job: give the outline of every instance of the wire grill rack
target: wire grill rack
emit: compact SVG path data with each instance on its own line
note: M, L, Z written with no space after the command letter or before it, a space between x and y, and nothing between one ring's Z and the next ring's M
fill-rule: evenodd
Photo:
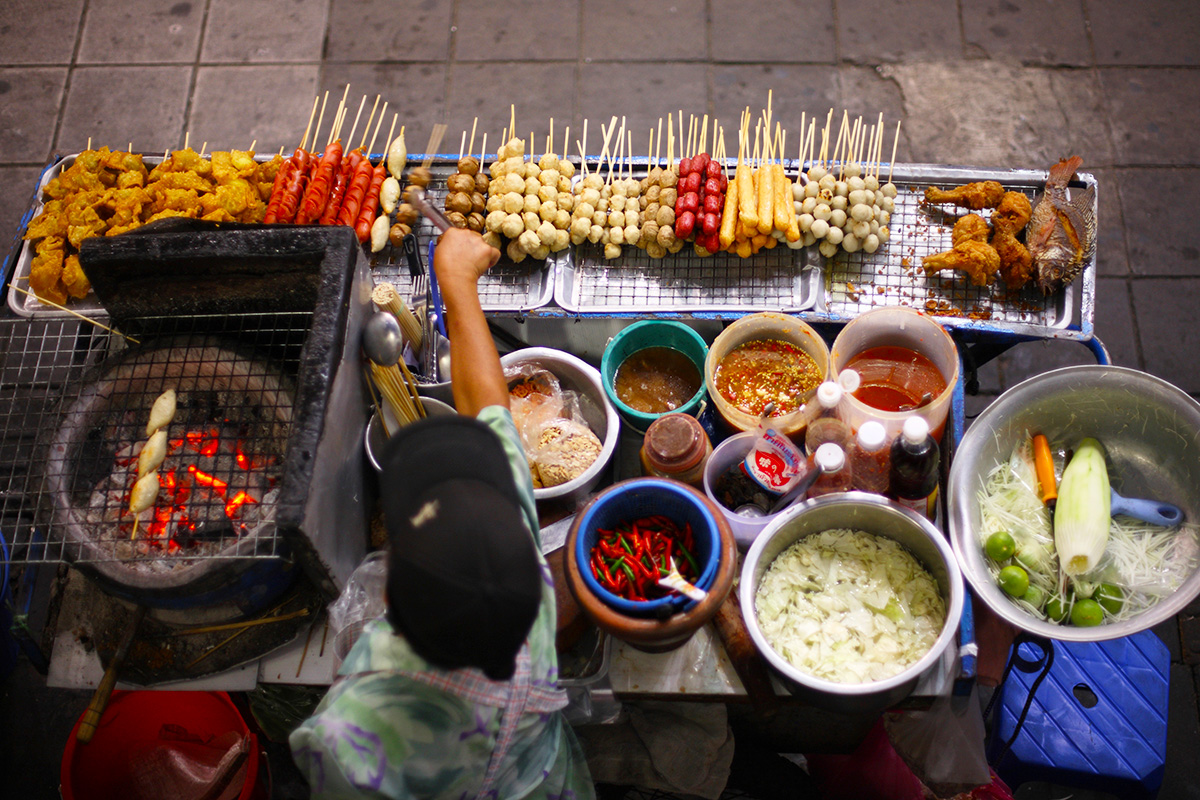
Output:
M890 223L891 241L874 254L839 252L828 265L817 313L828 318L847 320L878 306L906 305L931 314L948 327L975 327L1033 335L1071 335L1065 330L1071 322L1075 304L1075 284L1046 297L1030 284L1018 292L1010 292L1001 280L988 287L973 286L962 272L945 272L926 277L921 265L922 258L952 248L951 233L953 223L968 210L922 203L926 187L950 188L970 181L997 180L1009 190L1021 192L1033 200L1045 184L1045 173L1028 171L999 172L913 166L897 169L893 179L899 189ZM1082 331L1091 336L1094 259L1086 265L1082 282L1085 299L1081 309ZM1081 175L1075 189L1096 184L1091 175ZM990 210L973 212L989 219Z
M13 563L107 561L130 562L160 558L167 545L143 542L142 546L80 548L62 514L56 513L48 476L60 472L65 484L75 484L74 496L87 495L100 473L111 473L116 462L116 450L131 438L144 437L148 411L160 389L145 377L116 382L104 405L108 425L87 432L88 444L80 451L91 455L72 465L53 461L51 444L64 433L64 410L78 407L100 376L112 376L115 366L143 351L151 342L168 340L198 354L200 347L218 340L248 365L195 369L183 364L174 365L193 378L186 407L182 390L180 407L167 435L176 440L205 420L228 429L249 431L242 450L250 455L277 446L278 442L254 442L252 418L259 416L266 421L292 419L292 393L269 391L278 382L291 383L299 370L300 354L313 317L308 313L283 314L141 319L126 323L124 333L140 340L143 346L133 350L123 337L71 318L0 319L0 525ZM201 548L193 541L174 555L181 562L230 558L267 558L282 555L283 538L271 523L255 530L251 547L229 526L218 526L207 534ZM282 468L283 449L260 465L275 479ZM157 368L147 350L136 373L141 377ZM236 476L220 472L212 476L235 486ZM226 500L213 495L207 500L223 507ZM242 384L241 402L247 407L239 412L236 397ZM230 396L223 409L213 397ZM127 489L118 502L128 504Z
M478 283L480 301L485 312L497 314L524 314L546 305L552 300L555 263L564 254L555 254L544 260L527 259L517 264L503 254L501 259ZM376 282L392 282L402 294L411 293L413 275L402 249L390 245L373 255L370 262ZM456 161L439 155L430 164L432 179L426 190L428 200L438 208L444 207L447 191L447 181L456 171ZM439 233L428 219L419 217L413 228L418 240L420 257L426 270L433 268L428 260L430 243ZM413 155L409 160L410 165L421 162L425 156Z

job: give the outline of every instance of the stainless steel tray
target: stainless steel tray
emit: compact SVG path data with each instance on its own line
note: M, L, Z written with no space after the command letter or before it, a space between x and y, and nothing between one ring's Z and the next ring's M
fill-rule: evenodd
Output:
M481 304L485 312L497 314L525 314L552 302L555 266L571 259L569 248L544 260L526 259L518 265L505 255L478 283ZM406 259L401 249L389 245L371 257L370 262L377 281L392 282L403 294L411 290L411 277ZM438 155L429 166L433 177L427 189L428 198L439 207L443 206L447 191L446 182L456 171L457 157ZM427 271L432 265L428 263L429 243L437 237L437 231L433 224L421 217L414 228L420 245L421 259ZM411 153L407 161L410 167L422 162L426 156Z
M923 204L924 189L930 186L947 188L973 181L996 180L1008 189L1023 192L1033 200L1044 190L1046 170L983 170L931 165L896 165L893 181L899 189L890 223L890 241L873 255L840 253L828 262L816 307L801 316L810 321L845 322L875 307L905 305L935 316L945 327L988 334L1003 333L1033 337L1080 339L1092 338L1093 330L1096 267L1094 254L1086 264L1081 277L1063 290L1045 297L1031 285L1018 292L1009 292L1001 280L989 287L975 287L960 273L942 273L927 277L921 267L921 258L951 248L951 227L959 215L969 213L967 209ZM1081 172L1071 185L1072 191L1097 186L1093 175ZM987 219L991 211L975 212ZM1077 325L1072 325L1076 311L1080 317Z
M562 309L573 314L610 315L637 315L655 313L736 317L766 309L794 313L813 307L820 287L819 255L804 249L793 250L780 245L745 259L723 252L700 258L690 243L677 253L657 260L634 246L624 246L620 258L604 259L602 246L587 243L572 250L573 258L560 263L554 290L555 303ZM635 160L631 176L640 179L647 175L646 159Z
M10 287L7 292L7 304L13 312L24 317L55 318L70 318L72 314L41 302L35 296L16 291ZM60 158L45 168L39 177L32 206L17 236L23 235L28 222L41 213L44 206L42 192L47 183L73 164L78 154L74 153ZM22 242L18 251L11 283L23 289L28 289L28 281L34 256L33 242L27 240ZM67 305L74 312L92 318L107 318L108 314L92 291L84 299L71 299ZM144 156L145 163L160 163L161 156L155 157Z

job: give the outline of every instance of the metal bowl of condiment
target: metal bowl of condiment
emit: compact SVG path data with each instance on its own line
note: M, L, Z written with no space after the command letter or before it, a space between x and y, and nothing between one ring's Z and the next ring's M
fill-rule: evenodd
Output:
M619 439L620 420L616 411L607 398L598 370L586 362L564 351L546 347L530 347L513 351L501 357L501 365L506 371L521 365L530 365L546 370L555 376L563 389L575 392L579 402L579 409L584 421L602 444L601 452L589 468L577 477L559 485L534 489L535 500L546 500L560 498L580 498L587 494L598 484L614 453Z
M909 696L926 673L945 668L944 658L951 658L947 651L956 639L965 596L962 578L952 550L939 530L926 518L874 494L851 492L822 496L780 513L770 526L755 539L744 560L738 590L746 626L756 647L790 692L815 705L846 713L877 713ZM928 571L937 585L947 612L940 635L926 653L899 673L885 679L859 683L840 682L819 678L795 666L768 642L759 621L756 600L761 582L776 557L805 537L840 528L858 531L897 541Z
M1173 503L1183 510L1185 523L1200 521L1200 403L1170 383L1134 369L1092 365L1062 368L1033 377L1006 391L973 422L954 454L948 484L949 526L952 544L964 576L979 597L992 611L1021 630L1052 639L1074 641L1098 641L1128 636L1166 620L1182 611L1200 592L1200 572L1194 565L1189 578L1155 605L1128 620L1089 627L1062 625L1035 617L1006 595L991 578L979 534L982 519L978 497L992 468L1009 457L1022 437L1040 432L1050 440L1076 442L1084 436L1095 438L1105 447L1110 484L1119 494Z

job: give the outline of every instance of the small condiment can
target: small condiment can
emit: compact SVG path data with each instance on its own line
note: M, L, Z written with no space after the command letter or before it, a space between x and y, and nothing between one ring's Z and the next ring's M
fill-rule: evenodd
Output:
M650 425L645 433L640 455L644 475L677 480L702 489L705 462L712 451L711 441L698 421L692 416L681 413L671 413L656 418Z

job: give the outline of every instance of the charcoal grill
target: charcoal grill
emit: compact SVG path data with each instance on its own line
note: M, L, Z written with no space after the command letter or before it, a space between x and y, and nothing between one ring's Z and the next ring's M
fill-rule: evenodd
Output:
M325 596L333 597L365 553L367 500L363 479L361 443L366 407L357 336L369 310L370 277L352 231L340 229L176 225L87 244L84 269L105 276L95 283L117 334L71 318L0 319L0 521L16 563L69 561L116 595L166 609L234 602L245 611L260 609L289 585L299 567ZM188 502L163 519L163 490L154 516L145 516L135 536L128 510L128 462L143 442L150 404L166 387L178 390L178 412L167 433L173 452L162 465L190 483ZM233 493L216 489L244 489L254 497L229 511ZM207 442L218 442L209 461L197 453ZM272 280L245 280L257 271L270 275Z

